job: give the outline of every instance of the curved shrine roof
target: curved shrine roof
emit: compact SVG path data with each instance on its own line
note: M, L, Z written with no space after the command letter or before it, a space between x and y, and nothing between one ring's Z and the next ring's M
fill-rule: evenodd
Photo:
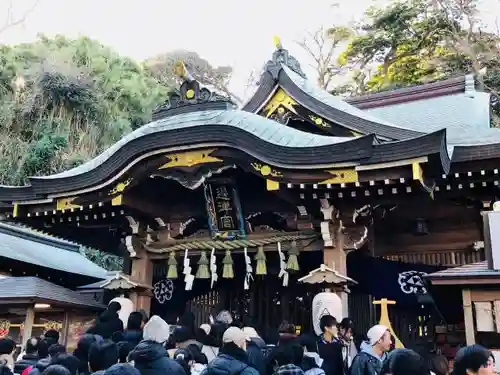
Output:
M227 149L226 154L246 154L246 163L259 161L281 169L301 171L302 174L331 168L350 167L399 161L431 156L441 171L448 172L450 165L446 140L446 131L420 132L381 119L331 95L306 79L297 61L288 55L286 50L280 49L273 56L273 61L268 62L257 92L243 110L235 109L230 101L200 86L198 82L192 79L183 66L179 66L184 81L179 90L169 94L169 99L154 113L155 120L127 135L97 157L75 168L50 176L30 177L30 185L22 187L0 186L0 200L20 201L40 198L110 184L141 160L151 157L213 147ZM279 122L256 114L279 86L302 106L333 123L339 124L358 133L355 137L343 137L320 135L296 129ZM386 140L381 144L376 136Z
M490 95L484 92L476 91L474 75L464 75L450 78L442 81L349 98L342 98L331 94L317 86L316 82L307 79L297 60L290 56L287 50L277 44L277 49L266 65L255 93L243 107L245 111L259 113L273 96L278 88L283 89L289 96L303 107L334 124L360 134L373 134L380 140L391 141L409 139L443 129L447 131L447 145L449 153L453 155L453 161L477 160L484 158L490 159L500 157L500 129L490 128Z
M302 163L301 159L307 163L307 158L297 158L289 153L289 149L296 148L302 149L328 147L328 151L332 152L341 142L349 142L360 140L347 137L332 137L303 132L289 127L285 127L278 123L254 114L237 110L208 110L186 113L164 118L144 125L121 139L101 154L88 162L66 171L53 175L41 177L36 177L32 179L44 179L65 178L88 172L108 160L127 144L149 135L163 133L178 133L182 130L190 130L190 136L183 141L170 139L162 144L162 146L177 146L200 142L229 142L251 153L257 153L254 147L256 143L269 143L279 147L286 147L283 151L285 155L268 156L279 163ZM336 157L332 155L331 160L338 161ZM240 135L241 137L232 138L232 135ZM364 142L372 139L368 136ZM265 155L264 151L259 157ZM217 132L219 128L223 132ZM308 161L314 163L312 159Z
M12 187L4 186L0 188L0 200L24 200L77 190L95 186L123 173L132 164L144 158L167 152L176 152L209 147L225 147L244 153L253 158L277 167L305 170L322 169L342 164L359 165L379 163L431 155L440 155L444 170L448 168L449 160L445 146L446 131L439 131L403 141L388 142L384 144L375 144L373 135L357 137L335 137L318 135L294 129L252 113L232 109L228 110L204 110L168 116L145 125L129 134L98 156L84 164L64 172L48 176L30 178L30 185L22 187Z
M341 98L333 95L329 93L312 82L300 76L284 65L279 77L279 84L295 99L301 104L307 108L333 122L355 131L365 134L375 134L382 137L395 140L411 138L424 134L379 118L348 103Z

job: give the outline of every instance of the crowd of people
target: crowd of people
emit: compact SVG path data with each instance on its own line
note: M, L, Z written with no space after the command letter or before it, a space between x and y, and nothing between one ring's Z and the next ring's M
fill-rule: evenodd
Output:
M178 325L173 329L159 316L148 317L143 311L132 312L125 327L118 316L121 306L113 301L90 329L79 340L76 348L71 355L59 341L58 331L50 330L38 338L33 337L27 341L23 352L14 358L16 346L11 338L0 338L0 375L181 375L448 375L496 375L494 355L484 347L475 345L462 348L458 351L451 370L446 358L442 356L425 358L410 349L392 349L392 338L389 329L382 325L376 325L369 329L360 345L355 345L353 335L353 322L346 317L339 323L330 315L323 316L320 321L321 336L310 333L297 334L294 326L286 322L281 323L277 335L259 333L251 324L237 324L228 311L221 311L213 323L196 327L193 315L188 313L179 319Z

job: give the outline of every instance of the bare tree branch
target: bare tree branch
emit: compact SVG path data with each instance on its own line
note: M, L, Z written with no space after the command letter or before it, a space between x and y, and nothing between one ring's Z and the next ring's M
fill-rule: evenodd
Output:
M10 0L8 6L6 19L4 25L0 29L0 34L13 27L23 24L26 20L29 15L34 11L40 0L35 0L32 4L23 14L20 18L16 19L13 16L13 0Z
M308 54L314 63L310 65L315 69L317 76L317 82L319 86L325 89L329 87L334 76L339 73L339 67L335 67L335 54L340 43L346 40L350 36L346 28L334 28L326 30L325 28L321 27L313 33L307 33L307 36L303 40L294 42L298 45Z

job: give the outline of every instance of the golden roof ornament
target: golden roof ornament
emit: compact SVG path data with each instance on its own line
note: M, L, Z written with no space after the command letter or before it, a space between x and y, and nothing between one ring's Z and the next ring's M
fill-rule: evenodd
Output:
M182 61L177 61L174 65L173 72L176 76L180 78L184 81L192 82L194 79L187 69L185 65Z
M293 71L300 76L305 79L307 78L305 74L302 70L299 61L289 54L288 50L284 49L281 40L278 36L274 36L273 41L276 48L272 55L272 59L267 62L265 66L263 74L270 73L275 80L277 80L279 73L284 65Z
M281 39L277 36L275 35L273 38L274 46L275 44L276 49L278 49L278 50L283 48L281 43Z
M202 86L193 76L182 61L177 61L174 65L173 70L173 74L179 78L182 82L178 90L174 90L170 91L165 102L156 109L153 113L153 120L155 121L165 117L179 114L189 112L206 110L225 109L230 109L236 107L229 97L221 95Z

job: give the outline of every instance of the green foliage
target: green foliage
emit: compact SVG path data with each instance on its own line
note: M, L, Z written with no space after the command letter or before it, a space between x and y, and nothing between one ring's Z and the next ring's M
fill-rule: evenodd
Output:
M351 64L356 65L363 69L376 65L377 69L369 78L362 76L363 82L358 82L360 92L371 91L378 91L414 83L420 83L424 80L437 79L442 77L434 62L437 57L447 53L446 40L454 28L459 26L457 21L450 22L445 12L430 7L427 0L413 0L409 1L397 1L383 9L371 8L365 13L369 21L359 27L359 35L353 39L339 59L340 64Z
M124 135L150 120L153 109L164 100L169 88L158 82L146 68L129 58L121 56L112 50L89 38L70 39L60 36L53 38L40 36L37 42L12 46L0 45L0 184L16 185L24 183L29 175L48 175L73 167L95 156L117 141Z
M384 9L371 8L366 11L367 21L357 28L357 36L351 40L347 47L340 55L336 63L346 68L353 74L353 81L349 84L335 89L334 93L351 95L381 91L443 79L459 74L473 73L484 88L492 93L492 106L497 118L496 123L500 114L500 65L499 36L481 31L480 24L476 18L476 0L467 0L460 2L453 0L441 0L437 2L428 0L417 0L403 1L397 0Z
M81 253L83 255L88 259L108 271L123 271L123 258L118 256L102 252L98 250L87 248L82 248Z

